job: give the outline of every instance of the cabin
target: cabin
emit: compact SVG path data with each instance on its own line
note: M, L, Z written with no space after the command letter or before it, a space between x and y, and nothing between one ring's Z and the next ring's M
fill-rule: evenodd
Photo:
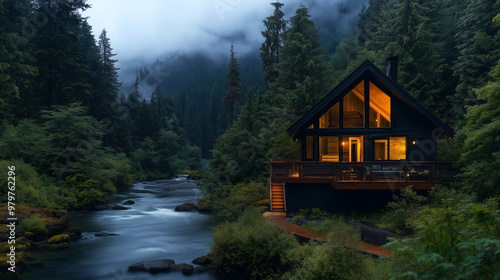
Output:
M436 141L453 137L454 132L397 84L397 58L393 57L388 60L385 74L368 60L361 65L291 126L287 129L290 136L294 141L300 141L302 148L302 159L271 159L270 185L271 203L271 212L295 212L301 209L316 208L331 212L354 211L382 208L401 189L411 185L414 190L427 191L436 184L445 171L446 167L436 162Z

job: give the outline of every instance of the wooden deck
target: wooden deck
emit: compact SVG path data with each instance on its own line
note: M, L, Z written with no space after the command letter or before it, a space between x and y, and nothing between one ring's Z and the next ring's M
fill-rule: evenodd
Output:
M307 229L292 223L286 221L287 217L285 212L267 212L262 215L265 217L273 224L277 225L284 230L289 232L298 237L302 239L309 240L314 240L320 242L326 242L326 238L324 234L318 234L311 231ZM360 241L360 245L363 247L362 252L375 256L380 257L392 257L392 251L381 247L370 244Z

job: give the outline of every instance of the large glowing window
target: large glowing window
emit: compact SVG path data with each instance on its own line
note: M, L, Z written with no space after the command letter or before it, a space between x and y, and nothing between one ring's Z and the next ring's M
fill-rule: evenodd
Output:
M339 137L319 137L320 145L320 160L323 161L327 161L338 162L339 160Z
M363 81L346 95L343 100L343 128L362 128L365 126L364 122L365 110L364 99L365 101L364 90L364 81Z
M339 103L336 103L331 109L320 118L319 123L320 129L337 128L339 128L339 112L340 108Z
M389 141L390 160L406 160L406 137L391 137L390 136Z
M372 128L386 128L391 127L391 98L376 86L370 82L370 95L369 127Z
M378 139L374 141L374 160L388 160L388 140L386 139Z

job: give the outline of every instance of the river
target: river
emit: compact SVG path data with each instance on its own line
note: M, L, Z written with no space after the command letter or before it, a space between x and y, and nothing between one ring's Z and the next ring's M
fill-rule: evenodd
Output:
M71 247L66 250L43 253L44 267L31 269L22 275L23 280L130 280L155 279L222 279L208 272L187 276L179 272L151 274L144 272L128 272L127 267L137 262L156 259L173 259L177 263L186 263L191 264L192 259L208 254L214 220L210 215L194 212L175 212L174 209L177 205L188 202L196 203L200 199L198 186L182 176L176 179L136 183L128 193L115 195L113 199L113 204L119 205L128 200L134 200L135 204L127 206L130 210L113 210L78 212L70 214L70 222L71 226L81 227L84 231L83 238L72 243ZM120 234L118 236L95 237L95 232L104 232Z

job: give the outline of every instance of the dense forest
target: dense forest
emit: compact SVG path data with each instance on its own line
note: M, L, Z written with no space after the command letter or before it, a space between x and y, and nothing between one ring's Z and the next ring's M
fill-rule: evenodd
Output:
M457 132L454 140L439 143L439 160L455 163L457 181L433 193L428 200L408 191L406 197L387 207L394 221L402 221L400 227L419 238L403 240L390 275L398 279L425 277L449 279L499 276L500 248L498 201L500 178L500 0L370 0L358 15L355 27L350 34L316 26L329 20L312 18L306 5L301 5L290 18L285 18L282 2L271 3L275 11L263 20L262 44L259 50L239 57L237 42L228 47L225 63L215 62L203 55L176 55L138 70L136 79L120 89L115 54L105 29L96 40L92 34L92 28L81 12L90 8L85 0L0 0L0 170L0 183L7 187L7 168L14 165L19 179L16 200L30 207L81 209L107 202L110 195L131 185L133 181L171 177L183 172L203 170L203 192L209 205L220 218L229 222L215 230L213 248L214 263L225 263L225 273L237 273L242 267L255 279L281 276L314 279L365 279L388 267L369 260L336 244L298 247L293 241L256 220L254 206L264 206L268 197L269 160L273 158L300 159L300 145L291 140L286 129L367 58L382 70L388 57L399 56L398 83L416 99ZM255 247L263 256L273 256L273 262L255 264L255 260L238 258L242 263L230 263L223 251L247 252L248 248L232 248L260 235ZM340 259L352 262L346 265L347 276L323 268ZM436 241L431 233L446 221L449 231L441 232L443 238ZM7 188L0 188L0 203L7 203ZM239 244L232 244L235 232L245 232Z

